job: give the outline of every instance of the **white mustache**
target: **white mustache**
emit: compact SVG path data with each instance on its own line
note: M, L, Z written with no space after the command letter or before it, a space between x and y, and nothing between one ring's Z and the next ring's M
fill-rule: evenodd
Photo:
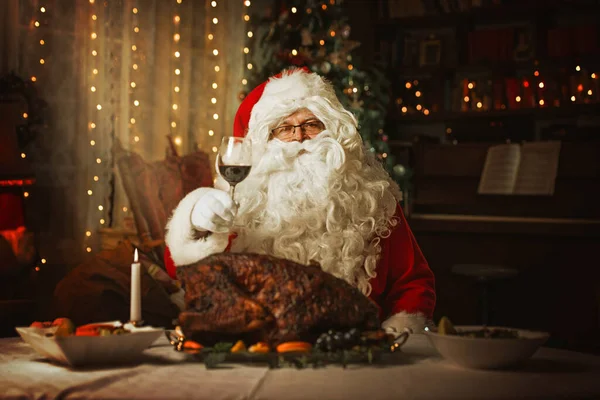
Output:
M307 167L314 162L322 162L336 169L340 168L344 163L346 158L343 147L334 139L332 134L328 131L323 131L319 135L312 139L301 142L296 141L292 142L284 142L276 139L268 142L266 150L255 168L257 172L266 173L293 169L295 162Z

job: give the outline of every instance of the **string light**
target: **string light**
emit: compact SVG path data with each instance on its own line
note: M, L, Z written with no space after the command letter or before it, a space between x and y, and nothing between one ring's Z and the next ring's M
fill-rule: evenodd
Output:
M100 102L101 97L98 91L98 86L96 82L100 82L98 75L100 62L98 58L98 51L96 47L99 42L99 37L98 33L101 25L98 22L97 6L94 0L90 0L90 35L91 57L90 61L91 73L89 77L90 85L90 104L96 104L89 111L88 133L90 137L89 144L93 155L96 143L94 138L95 130L97 126L96 122L99 118L99 113L102 109L102 105ZM92 248L90 242L92 235L92 230L89 226L85 231L84 240L84 245L87 252L91 252ZM89 197L93 196L94 192L93 188L87 188L86 193ZM94 175L91 185L98 181L97 175ZM97 156L95 159L97 165L101 164L101 159ZM102 212L104 206L100 205L98 210ZM96 202L91 199L90 202Z
M218 74L221 69L219 65L221 58L219 55L218 42L213 44L213 48L212 53L214 57L214 65L213 67L215 74L214 80L211 86L213 89L217 89L218 85L216 81L218 80ZM216 93L212 93L210 98L210 102L212 106L209 110L209 113L212 113L212 120L216 122L219 118L217 102L218 102ZM212 29L215 31L208 33L208 40L214 40L217 32L217 27L213 25L218 25L218 18L213 16L212 20L213 24ZM214 8L218 7L220 3L216 1L212 1L210 5ZM210 138L214 136L214 129L209 129L208 133ZM214 145L212 148L213 153L216 152L216 148ZM208 140L209 145L213 140Z
M139 22L139 7L133 7L132 9L131 22L134 34L130 37L132 38L131 51L132 69L133 71L130 75L130 82L129 84L132 90L130 92L130 98L134 107L130 111L129 138L139 138L139 135L137 131L136 118L138 115L140 103L137 98L139 89L137 84L139 71L138 61L140 61L140 56L137 52L138 48L136 43L138 42L138 35L140 31ZM130 144L138 143L140 141L134 139L133 141L129 140Z
M170 93L171 105L171 121L170 123L172 136L175 138L174 143L178 146L183 146L183 141L177 129L180 114L178 114L180 98L179 98L182 69L181 58L182 54L179 48L179 43L181 39L180 29L181 19L181 15L180 4L182 4L181 0L176 0L176 9L173 18L173 55L172 64L174 68L172 68L174 74L172 77L172 85L175 89ZM215 22L213 19L213 23L218 23L218 20Z
M39 7L32 17L33 25L35 28L40 28L41 24L40 20L43 18L48 18L45 14L47 10L44 5L40 5ZM38 45L43 46L47 43L43 36L44 30L42 29L38 30L36 29L35 32L39 32L39 39L34 39L40 44ZM45 65L46 61L43 55L44 53L43 48L40 48L40 54L39 65ZM32 82L37 82L37 78L34 74L30 78ZM24 119L28 119L28 114L23 112L22 116ZM22 157L25 158L25 153L22 153ZM38 71L41 73L43 71Z
M244 12L244 16L243 19L246 24L246 29L248 29L248 27L250 19L250 12L248 9L250 5L250 1L244 1L244 5L246 8ZM246 56L246 60L250 60L250 46L245 46L242 51ZM243 86L247 86L248 80L244 76L241 81ZM248 38L252 38L252 32L249 30L247 30L247 34ZM294 7L291 9L293 10L296 8Z
M38 36L33 40L40 45L39 52L40 57L39 62L40 67L33 69L37 69L38 73L44 76L44 69L46 65L46 60L44 56L46 52L45 46L46 42L44 35L46 31L42 26L42 24L47 25L45 22L50 18L46 13L48 10L44 4L45 0L42 0L32 17L33 26L35 27L33 34ZM38 78L35 73L30 78L31 82L38 83ZM29 198L30 193L24 190L23 195L24 198ZM26 112L22 114L23 119L27 119L29 116ZM21 158L25 159L27 155L24 151L21 155ZM41 258L40 260L42 264L46 263L46 258ZM40 270L39 266L35 266L35 272Z

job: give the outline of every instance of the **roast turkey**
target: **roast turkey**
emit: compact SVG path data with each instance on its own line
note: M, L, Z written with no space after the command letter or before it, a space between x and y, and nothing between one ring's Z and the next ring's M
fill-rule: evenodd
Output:
M325 272L316 264L306 266L287 260L265 255L242 253L220 253L208 257L190 265L178 267L177 274L185 289L185 310L179 314L179 323L185 336L206 345L211 345L217 342L241 340L251 343L262 341L274 345L282 342L299 340L312 342L323 332L356 328L363 330L376 330L380 328L377 305L345 281Z

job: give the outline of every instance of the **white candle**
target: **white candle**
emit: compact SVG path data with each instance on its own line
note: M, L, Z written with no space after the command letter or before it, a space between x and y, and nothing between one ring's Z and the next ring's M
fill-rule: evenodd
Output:
M134 254L134 261L131 266L131 270L130 311L130 321L142 321L141 314L141 265L138 261L138 252L136 247Z

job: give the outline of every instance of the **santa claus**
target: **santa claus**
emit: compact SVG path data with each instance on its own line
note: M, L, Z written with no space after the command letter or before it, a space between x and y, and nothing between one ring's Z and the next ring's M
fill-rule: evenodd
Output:
M383 328L391 332L399 332L406 328L419 331L432 316L435 304L434 277L399 207L400 190L373 155L364 148L355 117L341 105L331 84L320 76L303 69L291 69L273 77L252 91L245 99L237 112L234 127L234 136L244 136L251 141L254 161L249 177L238 185L234 201L226 191L215 188L200 188L190 193L180 202L168 224L166 237L168 270L174 276L174 267L193 263L211 254L226 251L268 254L306 264L316 260L326 271L358 288L380 306Z

